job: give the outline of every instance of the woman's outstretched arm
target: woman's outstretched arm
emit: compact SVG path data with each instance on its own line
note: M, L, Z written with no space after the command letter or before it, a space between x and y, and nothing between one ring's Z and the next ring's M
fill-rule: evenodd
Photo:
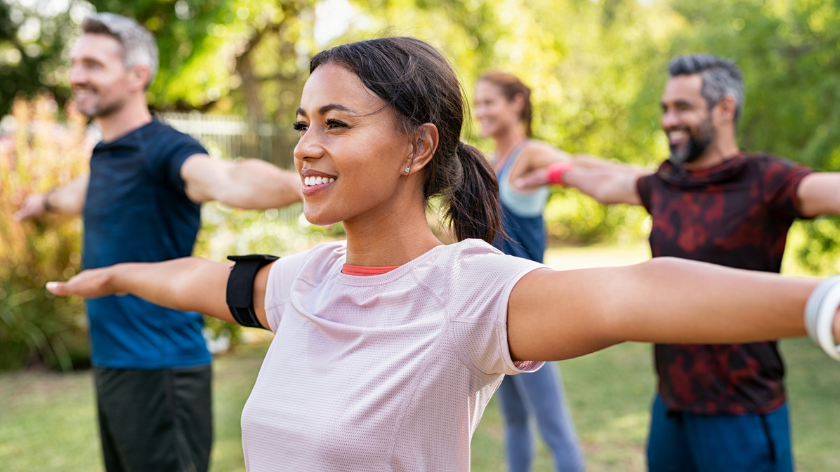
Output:
M159 263L127 263L99 269L86 270L65 282L49 282L46 288L53 294L62 296L75 295L87 298L97 298L114 294L132 294L158 305L182 311L196 311L228 322L235 323L226 301L226 287L233 263L210 261L198 258L183 258ZM254 309L261 324L268 327L265 310L265 298L268 275L271 264L260 269L254 281L253 294Z
M511 293L508 309L508 332L511 355L516 360L560 360L584 355L625 341L702 344L754 342L805 335L804 314L806 301L820 280L782 277L778 275L726 268L711 264L668 258L658 258L635 266L567 271L537 270L522 278ZM834 317L834 335L840 339L840 317Z

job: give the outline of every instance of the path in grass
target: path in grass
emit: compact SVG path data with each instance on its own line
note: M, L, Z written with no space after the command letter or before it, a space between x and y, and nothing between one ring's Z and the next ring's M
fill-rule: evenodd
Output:
M86 472L102 470L96 427L91 377L89 372L64 375L45 372L0 374L0 468L3 472L36 471ZM584 447L589 471L640 472L644 470L643 450L648 418L647 414L654 387L651 346L628 343L582 358L559 363L575 421ZM837 426L840 420L840 365L829 359L806 339L783 341L782 349L788 365L788 383L794 429L794 447L799 471L809 472L840 470L840 449L836 444ZM240 439L239 416L255 379L267 345L247 345L232 355L222 356L214 362L214 389L215 439L212 472L244 471ZM565 269L636 262L648 258L645 245L628 248L575 248L551 249L547 255L547 262L554 267ZM501 423L497 404L492 401L472 441L473 472L504 472ZM534 472L551 471L551 460L541 444Z

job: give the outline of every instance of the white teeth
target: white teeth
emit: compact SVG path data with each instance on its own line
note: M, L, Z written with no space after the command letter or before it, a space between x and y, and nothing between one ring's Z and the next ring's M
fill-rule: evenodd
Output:
M319 177L304 177L304 185L309 186L314 186L333 182L337 179L333 178L322 177L318 176Z

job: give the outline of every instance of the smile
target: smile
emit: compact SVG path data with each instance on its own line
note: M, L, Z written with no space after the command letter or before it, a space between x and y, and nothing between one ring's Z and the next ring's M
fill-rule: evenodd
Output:
M681 131L673 131L669 133L668 134L669 141L671 144L675 144L680 141L688 137L688 133L684 131L680 130Z
M316 176L309 176L304 178L304 186L311 187L324 184L335 182L336 178L331 178Z

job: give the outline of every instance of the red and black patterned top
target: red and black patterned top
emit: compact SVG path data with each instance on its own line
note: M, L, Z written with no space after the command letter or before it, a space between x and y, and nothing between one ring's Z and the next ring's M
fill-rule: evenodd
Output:
M643 204L652 216L650 243L653 257L676 257L736 268L770 272L780 271L788 231L795 218L801 217L796 192L799 183L812 170L786 160L764 155L739 155L711 168L693 172L665 161L656 173L639 179L637 188ZM659 379L658 391L670 410L700 414L725 414L766 413L781 406L785 402L784 367L776 342L724 345L706 345L656 344L655 361Z

